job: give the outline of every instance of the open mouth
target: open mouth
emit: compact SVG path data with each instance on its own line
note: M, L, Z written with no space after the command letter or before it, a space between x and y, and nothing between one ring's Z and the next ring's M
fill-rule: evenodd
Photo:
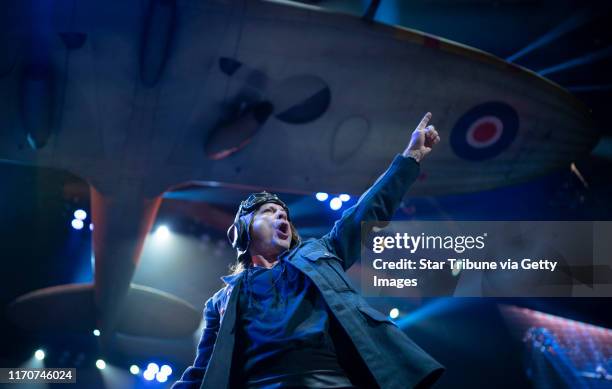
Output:
M276 230L277 234L280 239L285 240L289 238L289 224L286 222L281 222L276 226Z

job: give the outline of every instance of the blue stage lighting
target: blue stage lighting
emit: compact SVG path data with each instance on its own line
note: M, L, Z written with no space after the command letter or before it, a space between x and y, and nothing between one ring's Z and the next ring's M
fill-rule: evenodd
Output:
M165 225L160 225L156 230L153 235L153 237L156 243L160 243L165 242L170 238L171 234L171 232L169 228Z
M166 382L168 377L168 376L160 372L158 372L155 376L156 380L161 383Z
M159 373L159 367L156 363L152 362L150 363L149 363L147 367L147 371L152 371L155 375L158 371Z
M172 374L172 370L170 366L166 364L165 364L161 366L160 371L163 374L168 376Z
M147 370L143 373L143 378L144 376L145 380L152 381L155 377L156 373L155 373L151 370Z
M342 202L340 198L336 197L335 197L331 199L329 205L332 210L339 210L342 206Z
M392 308L390 311L389 316L390 318L395 319L398 317L400 312L399 311L397 308Z
M316 199L322 202L327 200L329 196L327 193L323 192L319 192L315 194L316 198Z
M45 357L45 352L41 349L37 349L34 355L37 360L43 360Z
M80 230L83 228L84 224L82 220L78 219L73 219L71 223L71 226L76 230Z
M86 219L87 215L86 211L82 210L83 209L79 209L74 212L74 217L75 219L84 220Z

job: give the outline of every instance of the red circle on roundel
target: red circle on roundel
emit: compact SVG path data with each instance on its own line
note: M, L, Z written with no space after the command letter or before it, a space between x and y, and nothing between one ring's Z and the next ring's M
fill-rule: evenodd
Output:
M475 141L482 142L486 142L493 138L497 134L497 129L494 123L490 122L485 122L478 125L474 130L473 137Z
M466 141L469 146L479 149L488 147L496 143L502 135L503 131L503 124L500 119L494 116L485 116L473 122L469 127L466 133Z

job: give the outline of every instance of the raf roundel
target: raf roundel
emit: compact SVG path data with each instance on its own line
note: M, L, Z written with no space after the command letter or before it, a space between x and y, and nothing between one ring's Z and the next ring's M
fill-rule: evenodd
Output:
M510 105L500 102L487 102L474 107L465 113L456 123L451 133L450 142L452 148L456 155L464 159L476 161L489 159L495 157L508 148L517 136L519 124L518 114Z

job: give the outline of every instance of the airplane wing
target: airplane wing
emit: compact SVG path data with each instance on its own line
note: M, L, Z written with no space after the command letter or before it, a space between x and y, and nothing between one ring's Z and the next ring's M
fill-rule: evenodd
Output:
M14 0L10 5L1 45L8 52L0 66L0 160L66 169L88 180L95 187L110 186L118 180L143 182L151 195L185 182L298 192L360 193L383 171L395 154L403 150L422 114L430 110L442 141L423 165L421 177L412 194L431 195L477 191L520 182L565 166L590 150L599 137L586 109L565 90L531 72L480 51L413 30L364 21L355 17L288 2L229 0L166 2L58 2L45 12ZM257 119L257 108L264 102L271 111Z

